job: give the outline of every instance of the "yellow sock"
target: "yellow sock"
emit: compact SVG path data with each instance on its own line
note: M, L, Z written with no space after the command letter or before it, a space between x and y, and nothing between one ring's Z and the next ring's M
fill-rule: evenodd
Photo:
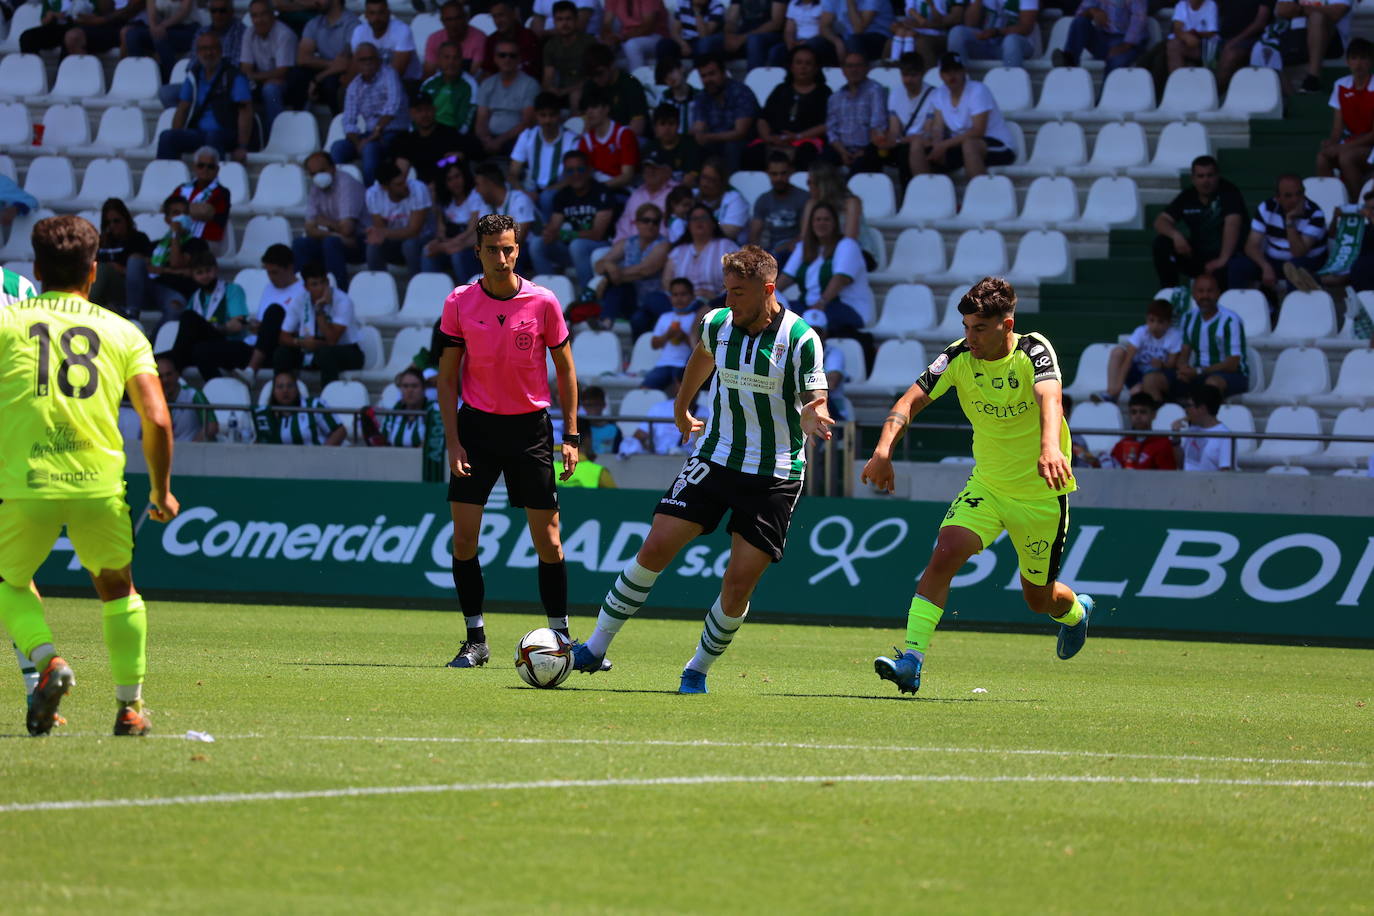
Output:
M1084 608L1075 595L1071 608L1062 615L1057 617L1050 617L1056 622L1068 626L1074 626L1083 620L1085 613Z

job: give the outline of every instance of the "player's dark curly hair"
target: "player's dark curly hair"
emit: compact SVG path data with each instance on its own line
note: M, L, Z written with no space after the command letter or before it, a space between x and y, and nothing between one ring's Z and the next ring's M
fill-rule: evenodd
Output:
M95 226L83 218L72 214L40 219L32 229L31 240L34 253L35 271L45 288L51 290L78 290L85 286L99 248L99 233Z
M480 247L483 238L487 236L495 236L507 231L517 233L517 224L511 216L504 214L489 213L479 218L476 228L477 242Z
M958 312L963 315L976 315L983 318L1002 320L1014 316L1017 299L1014 289L1008 281L999 277L986 277L968 290L958 303Z

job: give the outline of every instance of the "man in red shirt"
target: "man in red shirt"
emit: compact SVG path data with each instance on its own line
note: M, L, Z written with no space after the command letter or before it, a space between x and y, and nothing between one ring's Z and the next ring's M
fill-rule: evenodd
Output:
M584 130L577 147L587 154L596 180L602 183L610 190L622 193L634 181L640 160L639 140L628 127L618 124L610 118L611 99L595 86L585 89L581 100L584 123Z
M507 214L486 214L476 225L477 255L483 272L479 282L455 288L445 301L439 329L446 345L441 357L437 385L451 472L448 495L454 526L452 572L458 600L466 620L467 636L449 668L481 667L489 658L482 608L485 592L478 550L483 508L497 479L504 473L510 506L525 509L535 551L539 557L538 584L549 627L568 636L566 567L561 543L553 464L554 449L545 353L552 354L565 424L561 448L563 481L570 478L578 460L577 384L568 331L557 296L514 272L519 253L516 222ZM463 401L461 412L457 405L460 378Z
M220 167L219 153L214 147L206 145L197 150L193 159L193 180L178 187L173 196L188 200L188 213L192 220L190 232L193 237L204 239L208 243L217 243L223 240L228 222L231 204L231 192L217 181Z
M1364 38L1354 38L1347 49L1347 64L1351 72L1338 80L1333 87L1329 105L1333 110L1331 131L1320 147L1316 161L1316 175L1330 178L1338 169L1350 200L1357 200L1368 169L1367 161L1374 144L1374 88L1370 82L1374 64L1374 43Z
M1112 449L1111 456L1117 467L1129 469L1177 470L1173 448L1167 436L1157 435L1140 436L1133 435L1122 438ZM1132 396L1128 403L1129 427L1134 431L1148 431L1152 430L1158 407L1157 402L1148 394L1141 392Z

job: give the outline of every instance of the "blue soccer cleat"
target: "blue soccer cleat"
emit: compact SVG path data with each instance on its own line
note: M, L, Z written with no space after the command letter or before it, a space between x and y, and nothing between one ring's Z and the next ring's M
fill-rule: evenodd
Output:
M602 656L595 656L586 644L581 642L575 642L573 650L573 666L575 670L590 674L612 670L613 664Z
M915 693L919 690L923 661L914 651L901 652L894 647L895 658L880 656L874 660L874 669L880 678L893 682L899 687L899 693Z
M682 674L678 694L707 694L706 674L690 668L685 668Z
M1078 653L1085 643L1089 620L1095 606L1094 600L1088 595L1081 594L1076 596L1084 611L1084 615L1077 625L1071 626L1061 625L1059 629L1056 652L1059 659L1068 660Z

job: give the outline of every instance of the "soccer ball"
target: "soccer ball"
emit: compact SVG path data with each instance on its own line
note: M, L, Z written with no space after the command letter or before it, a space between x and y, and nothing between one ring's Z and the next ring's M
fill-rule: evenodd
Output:
M568 638L549 628L539 628L524 635L517 645L514 658L515 667L525 683L538 688L555 688L562 684L573 670L572 643Z

